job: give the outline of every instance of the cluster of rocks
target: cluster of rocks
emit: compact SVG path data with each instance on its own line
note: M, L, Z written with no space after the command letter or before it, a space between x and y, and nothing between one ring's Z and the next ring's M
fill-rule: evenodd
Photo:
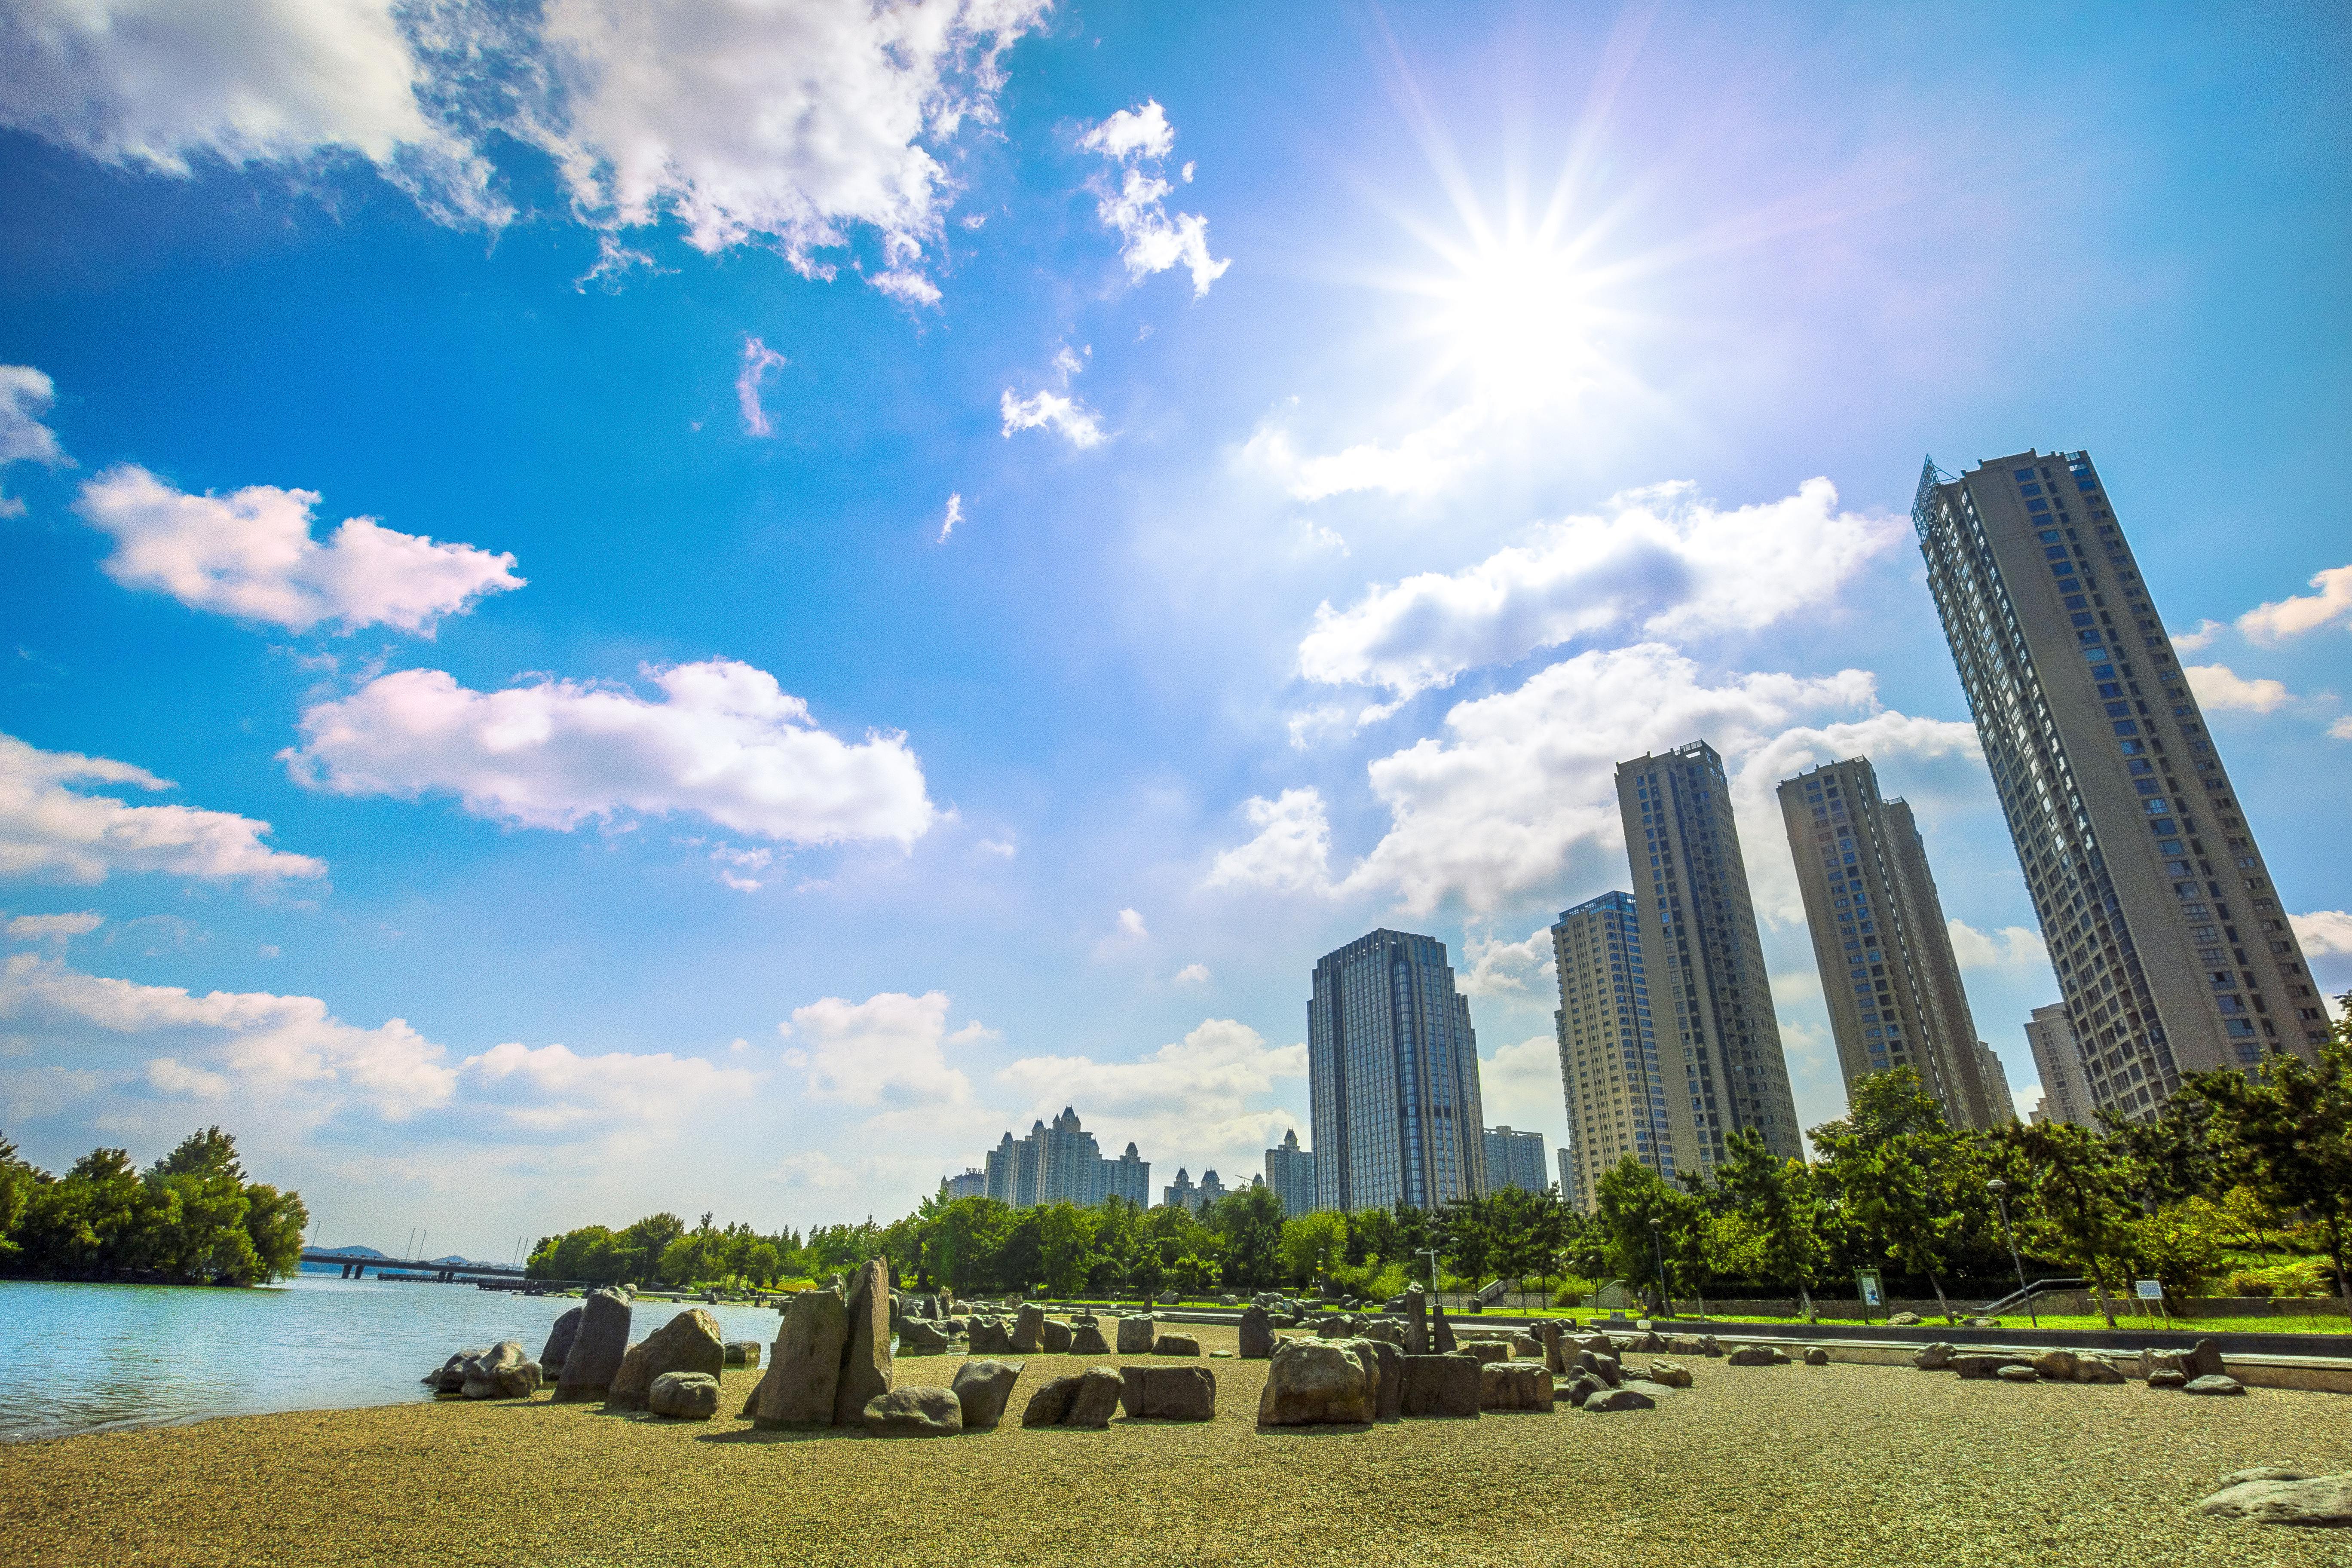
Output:
M943 1355L962 1352L972 1355L1013 1354L1119 1354L1198 1355L1203 1353L1196 1337L1160 1333L1152 1314L1105 1315L1077 1313L1066 1321L1048 1317L1042 1306L1033 1303L1001 1311L956 1302L965 1312L935 1319L920 1314L908 1316L898 1324L898 1350L904 1355Z
M1906 1310L1895 1313L1886 1321L1889 1328L1922 1327L1926 1321L1920 1313ZM1974 1328L2000 1328L2000 1320L1975 1314L1961 1321L1964 1326Z
M451 1355L440 1368L427 1373L422 1381L441 1394L474 1399L530 1397L541 1386L545 1375L541 1363L527 1359L520 1342L509 1340L491 1347L462 1350Z
M793 1294L786 1305L769 1363L743 1412L761 1429L823 1427L861 1424L869 1403L892 1391L893 1367L890 1330L891 1298L886 1265L877 1259L860 1267L853 1281Z
M1486 1340L1419 1350L1381 1338L1286 1338L1275 1341L1257 1419L1265 1426L1338 1425L1428 1417L1474 1418L1488 1413L1551 1412L1562 1406L1595 1412L1654 1408L1660 1398L1693 1386L1690 1370L1674 1362L1654 1362L1635 1373L1624 1367L1619 1342L1605 1335L1575 1336L1557 1322L1544 1324L1541 1339ZM1406 1339L1420 1328L1427 1343L1453 1337L1441 1310L1423 1323L1408 1300ZM1541 1361L1516 1359L1521 1350Z
M1927 1371L1950 1371L1963 1380L1996 1380L2016 1383L2047 1382L2119 1385L2128 1381L2126 1373L2107 1357L2095 1352L2056 1348L2015 1352L1974 1352L1939 1342L1922 1348L1913 1358L1914 1367ZM2220 1350L2211 1340L2201 1340L2188 1352L2141 1351L2138 1373L2150 1389L2178 1388L2195 1394L2242 1394L2242 1384L2225 1373Z

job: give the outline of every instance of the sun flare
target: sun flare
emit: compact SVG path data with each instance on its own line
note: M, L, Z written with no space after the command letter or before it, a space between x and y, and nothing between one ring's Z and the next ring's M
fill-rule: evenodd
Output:
M1432 330L1450 371L1466 372L1481 397L1510 407L1546 401L1589 381L1600 357L1595 333L1601 322L1591 280L1568 255L1538 240L1491 244L1455 258L1455 273L1437 288L1439 308Z

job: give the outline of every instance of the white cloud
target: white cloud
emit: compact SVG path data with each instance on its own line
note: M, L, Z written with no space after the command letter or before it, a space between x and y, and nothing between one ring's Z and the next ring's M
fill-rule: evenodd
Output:
M824 1191L843 1191L860 1185L861 1175L822 1152L810 1152L790 1156L778 1163L771 1173L771 1179L787 1186L801 1186Z
M855 745L813 725L806 702L782 691L773 677L747 664L716 658L643 670L663 695L652 702L617 686L547 679L491 693L468 689L441 670L407 670L378 678L349 697L318 703L301 715L302 745L279 753L295 780L310 787L346 795L455 793L474 815L520 826L562 829L625 814L697 813L735 831L782 842L820 843L887 838L911 845L939 815L928 798L919 762L900 735L872 732Z
M1324 802L1318 789L1311 786L1285 790L1276 801L1255 796L1243 805L1246 820L1259 831L1246 843L1220 852L1213 859L1203 886L1255 889L1280 893L1329 892L1329 827Z
M95 911L16 916L7 921L5 932L11 941L58 941L87 934L103 923L103 916Z
M964 514L960 492L952 492L949 498L936 542L945 544L955 528L963 519Z
M559 1043L534 1048L509 1041L461 1062L454 1089L467 1116L494 1123L505 1135L573 1136L601 1129L625 1126L640 1132L650 1125L680 1122L701 1106L740 1103L756 1086L756 1077L747 1069L720 1068L700 1058L658 1053L612 1052L583 1057Z
M796 1009L780 1033L799 1043L783 1052L783 1062L804 1072L807 1092L819 1099L867 1108L898 1110L969 1105L972 1097L969 1078L947 1061L943 1049L950 997L935 990L919 996L898 993L879 994L860 1004L832 996Z
M1234 1021L1211 1019L1136 1062L1102 1062L1086 1055L1026 1057L1013 1061L997 1076L1037 1116L1050 1116L1066 1103L1081 1110L1108 1151L1134 1140L1153 1163L1155 1179L1170 1179L1180 1163L1198 1176L1204 1168L1220 1168L1229 1188L1244 1184L1262 1165L1262 1153L1289 1129L1307 1130L1287 1111L1255 1106L1287 1080L1305 1078L1307 1052L1304 1043L1272 1048L1255 1030Z
M346 631L378 623L430 637L438 616L460 613L483 595L521 587L525 581L512 574L515 556L390 531L366 516L346 519L322 545L310 537L317 492L253 485L223 497L181 493L137 466L121 466L101 474L84 487L75 507L87 521L113 538L116 548L102 564L108 575L126 587L165 593L190 607L306 631L322 621L339 621Z
M1980 931L1957 918L1948 918L1948 930L1957 961L1965 968L2046 967L2051 962L2041 933L2026 927L2008 926L1990 933Z
M1014 858L1018 847L1014 836L1008 832L1001 839L984 838L977 841L974 847L983 853L1007 859Z
M769 349L760 338L745 333L741 343L738 374L734 384L741 419L746 434L760 437L772 437L773 426L761 401L761 387L768 376L788 364L786 357Z
M1354 444L1338 452L1301 457L1288 431L1270 419L1261 424L1244 448L1242 458L1267 470L1297 499L1315 500L1339 494L1370 491L1405 496L1425 496L1435 492L1471 459L1471 439L1493 416L1487 406L1473 404L1458 409L1387 446L1375 441Z
M334 152L367 159L441 221L501 222L508 213L487 191L488 169L463 136L427 113L425 69L392 0L355 0L325 6L299 0L24 0L0 10L0 122L101 162L185 178L203 162L306 163Z
M2331 738L2352 741L2352 714L2336 719L2330 723L2326 732Z
M2352 954L2352 913L2340 910L2319 910L2290 915L2291 924L2306 954Z
M2200 620L2193 631L2173 635L2172 641L2177 650L2185 653L2200 652L2210 646L2229 628L2220 622L2208 618Z
M326 864L310 857L273 849L261 843L269 824L227 813L179 805L132 806L106 795L78 793L69 784L100 784L159 791L173 787L166 781L131 764L78 753L43 752L12 737L0 734L0 875L96 885L113 873L151 871L212 879L310 879L325 875Z
M1003 436L1009 439L1016 431L1036 428L1050 428L1081 450L1099 446L1108 438L1097 414L1072 397L1042 389L1027 399L1019 399L1009 386L1003 390L1000 402Z
M1150 936L1143 915L1132 908L1122 908L1118 914L1114 933L1120 939L1131 941L1146 939Z
M1133 281L1181 265L1189 271L1197 300L1230 268L1230 259L1216 259L1210 254L1204 216L1179 212L1171 219L1164 205L1173 187L1167 180L1133 164L1163 159L1172 152L1174 133L1157 100L1148 100L1140 109L1119 110L1082 134L1077 144L1122 164L1119 185L1094 183L1099 221L1121 238L1121 257ZM1190 183L1192 165L1187 163L1182 177Z
M1173 982L1179 984L1208 984L1212 978L1212 971L1203 963L1196 962L1188 964L1172 975Z
M1558 1180L1552 1156L1566 1131L1565 1104L1557 1039L1545 1033L1503 1047L1479 1063L1482 1108L1488 1126L1508 1126L1519 1131L1540 1131L1547 1135L1545 1180L1549 1183Z
M1829 604L1853 572L1900 536L1894 521L1836 510L1836 491L1826 479L1813 479L1784 500L1725 510L1699 499L1685 481L1613 497L1612 516L1574 516L1454 574L1425 574L1372 591L1345 612L1323 605L1299 650L1300 673L1315 682L1380 685L1403 696L1444 684L1478 665L1511 662L1580 636L1625 626L1653 637L1761 627L1801 610Z
M2319 593L2264 604L2240 616L2236 624L2242 632L2259 642L2276 642L2342 621L2352 627L2352 565L2320 571L2308 581Z
M2293 698L2282 682L2269 679L2244 679L2224 665L2182 666L2200 703L2208 709L2249 710L2260 713L2271 712Z
M51 429L37 417L54 402L54 385L49 376L32 366L0 364L0 467L18 461L37 461L53 468L69 463ZM24 501L0 493L0 518L19 515L24 511Z
M1556 994L1557 983L1556 956L1549 926L1541 927L1519 942L1501 942L1484 932L1465 931L1461 952L1469 967L1466 973L1457 970L1457 986L1465 994L1492 996L1533 990L1538 997Z

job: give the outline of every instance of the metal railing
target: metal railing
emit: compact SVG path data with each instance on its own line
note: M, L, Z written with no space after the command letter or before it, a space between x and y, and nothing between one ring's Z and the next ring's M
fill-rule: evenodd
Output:
M1976 1315L1996 1316L2015 1306L2022 1306L2038 1294L2053 1293L2058 1289L2084 1288L2089 1282L2083 1278L2051 1278L2033 1281L2023 1289L2013 1291L1979 1310Z

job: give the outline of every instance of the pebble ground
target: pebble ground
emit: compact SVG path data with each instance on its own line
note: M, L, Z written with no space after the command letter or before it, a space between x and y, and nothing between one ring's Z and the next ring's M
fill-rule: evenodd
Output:
M1654 1412L1497 1415L1345 1429L1259 1432L1254 1415L1266 1364L1215 1358L1219 1415L1211 1424L1114 1423L1107 1431L1000 1429L946 1440L762 1433L734 1418L757 1374L730 1371L719 1421L684 1424L547 1401L429 1404L214 1420L190 1426L0 1446L0 1564L808 1564L1087 1563L1093 1568L1178 1564L1589 1563L1614 1568L1698 1568L1714 1564L1897 1565L2352 1564L2352 1531L2308 1531L2183 1518L2225 1471L2267 1464L2352 1469L2352 1396L2264 1390L2225 1400L2125 1387L2016 1385L1877 1366L1728 1368L1722 1361L1684 1357L1697 1383ZM1029 1357L1011 1412L1048 1377L1126 1358ZM898 1382L947 1384L958 1357L901 1358ZM1193 1328L1210 1348L1233 1348L1233 1330Z

